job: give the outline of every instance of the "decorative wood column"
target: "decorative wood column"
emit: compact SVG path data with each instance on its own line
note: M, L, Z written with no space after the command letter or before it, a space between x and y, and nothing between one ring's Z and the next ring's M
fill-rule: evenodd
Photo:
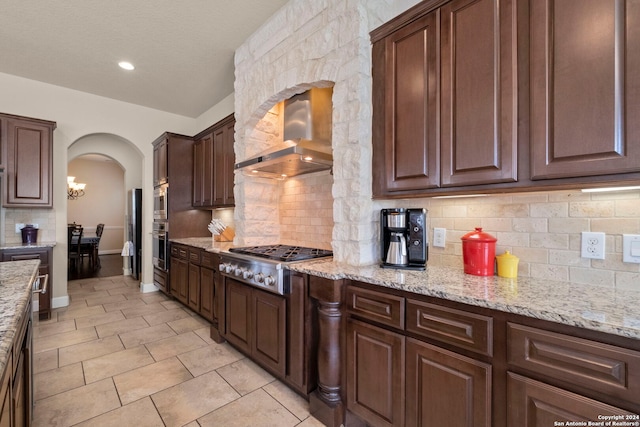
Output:
M311 275L309 285L310 297L318 300L318 387L310 396L310 413L329 427L336 427L344 424L345 412L342 396L342 383L343 371L342 367L343 337L343 314L341 310L344 302L344 280L335 281Z

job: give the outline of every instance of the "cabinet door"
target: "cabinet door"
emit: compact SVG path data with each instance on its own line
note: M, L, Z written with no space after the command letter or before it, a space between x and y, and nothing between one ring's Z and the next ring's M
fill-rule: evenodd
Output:
M586 176L640 171L640 54L640 4L636 1L618 1L585 0L578 3L571 0L537 0L531 2L530 28L531 90L531 179Z
M252 328L251 315L252 308L251 297L251 288L231 279L227 278L225 281L225 289L226 293L225 302L225 317L226 321L225 328L225 338L231 343L247 354L251 353Z
M167 140L164 136L163 139L158 141L154 144L153 156L153 175L154 187L168 182L168 144Z
M513 0L455 0L442 7L441 17L442 73L442 144L442 186L455 186L517 181L517 128L518 124L516 7Z
M214 131L213 140L214 153L213 156L215 164L213 168L215 172L212 182L214 186L213 190L214 198L213 204L216 206L234 206L234 200L233 188L234 184L234 168L235 158L233 146L234 142L234 130L235 120L225 124L220 128Z
M189 272L188 263L184 260L175 257L171 257L171 268L170 272L171 288L171 294L183 304L188 305L188 295L189 287L188 283L189 279Z
M284 297L252 288L252 293L253 329L254 333L252 342L253 346L252 350L252 354L257 361L267 367L284 377L286 366L286 351L287 345L285 325L286 319L286 301Z
M420 426L491 427L491 400L492 396L491 381L492 376L491 365L409 338L406 345L407 351L406 374L406 396L407 426Z
M188 266L188 306L196 312L200 312L200 266L189 263Z
M6 180L6 190L4 202L4 206L11 207L52 207L52 160L53 124L41 123L28 120L6 119L6 169L5 174Z
M199 313L209 321L215 321L214 312L215 272L211 269L203 267L200 267L200 309Z
M0 427L12 427L11 411L12 405L11 386L10 382L12 371L11 367L12 363L7 363L6 368L0 375L1 380L0 383ZM11 358L7 361L11 362Z
M439 76L439 44L437 12L433 12L387 37L384 41L384 83L384 116L375 118L374 127L379 125L375 121L383 120L382 144L375 144L374 155L374 170L384 170L384 179L382 193L438 187L440 183L438 104Z
M351 319L347 323L347 361L346 365L347 409L372 425L379 426L404 426L405 397L405 341L404 336Z
M213 152L213 134L207 134L202 138L195 142L193 152L194 160L193 193L193 207L208 207L213 205L213 173L214 169L213 160L214 153Z
M558 422L571 421L577 422L583 421L586 423L577 425L587 425L588 421L598 422L602 420L601 416L622 415L633 415L629 412L588 398L509 372L507 373L507 425L511 426L534 427L543 427L559 425ZM638 418L632 418L633 422L637 422Z

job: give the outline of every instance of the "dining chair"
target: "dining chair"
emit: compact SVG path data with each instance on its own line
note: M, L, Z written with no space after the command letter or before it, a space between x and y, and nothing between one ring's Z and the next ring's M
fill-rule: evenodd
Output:
M79 261L81 260L80 248L83 229L82 227L72 226L68 226L68 257L69 267L75 271L77 270Z

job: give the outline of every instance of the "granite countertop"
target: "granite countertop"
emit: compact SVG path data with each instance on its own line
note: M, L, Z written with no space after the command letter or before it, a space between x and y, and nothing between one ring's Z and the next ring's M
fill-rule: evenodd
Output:
M333 280L348 279L438 298L583 328L622 336L640 340L640 288L636 291L526 277L511 279L495 276L485 277L465 274L462 268L427 266L426 271L418 271L382 268L377 265L361 266L352 266L325 259L288 264L288 269ZM184 238L170 241L201 248L216 253L225 252L234 245L230 242L212 242L212 238Z
M212 237L192 237L190 238L186 238L170 239L170 242L175 243L196 247L211 252L215 253L228 252L229 248L233 247L233 242L214 242Z
M4 371L17 328L21 320L21 316L32 296L32 289L31 285L37 276L40 260L29 260L27 261L0 262L0 373Z
M0 244L0 250L5 249L18 249L41 248L51 248L56 246L56 242L37 242L34 244L11 243Z
M461 268L427 266L426 271L416 271L380 268L376 265L356 267L325 260L319 260L292 264L288 267L292 270L335 280L344 278L414 293L468 304L603 332L640 340L640 291L625 290L596 286L523 277L510 279L495 276L485 277L465 274Z

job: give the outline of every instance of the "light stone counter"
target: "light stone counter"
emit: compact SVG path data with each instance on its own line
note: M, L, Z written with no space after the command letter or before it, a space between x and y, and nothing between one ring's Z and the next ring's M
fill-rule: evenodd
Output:
M13 342L18 326L21 320L20 316L24 311L32 295L32 284L38 274L39 260L29 260L27 261L0 262L0 374L4 371L8 358L9 351Z
M199 248L211 252L216 253L227 252L229 248L233 246L232 242L214 242L212 237L191 237L193 238L188 238L170 239L170 242L180 244L187 245Z
M43 248L52 248L56 246L56 242L37 242L34 244L12 243L8 244L7 243L0 245L0 250L17 249Z
M426 271L417 271L381 268L377 265L359 267L337 263L332 260L317 260L288 264L291 270L335 280L348 279L438 298L583 328L622 336L640 340L640 284L637 291L625 290L590 285L523 277L512 279L501 278L496 276L486 277L465 274L462 268L428 266ZM216 253L223 253L233 246L231 242L212 242L212 238L183 238L170 241L201 248Z
M618 290L611 288L530 278L505 279L496 276L484 277L465 274L462 269L443 267L427 267L427 271L416 271L381 268L377 265L360 267L339 264L335 262L319 260L292 264L288 266L291 270L335 280L344 278L409 292L530 317L622 336L640 340L640 285L638 291Z

